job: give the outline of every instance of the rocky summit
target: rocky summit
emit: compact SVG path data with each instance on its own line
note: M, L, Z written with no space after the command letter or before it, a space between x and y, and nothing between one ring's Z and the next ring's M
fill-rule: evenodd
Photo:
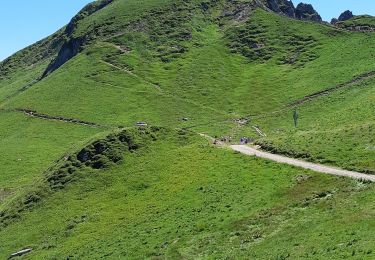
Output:
M350 19L354 17L353 13L349 10L348 10L344 12L339 16L338 21L345 21Z
M307 4L301 3L297 5L295 12L296 18L303 20L308 20L317 22L321 22L322 20L321 16L320 16L311 4Z
M353 18L354 18L354 16L352 12L353 11L347 10L343 12L338 18L333 18L330 23L335 25L339 23L340 22L344 22L349 20Z
M307 4L301 3L296 6L298 7L295 7L292 1L288 0L267 0L267 7L273 11L278 13L282 13L292 18L297 18L297 19L313 21L317 22L321 22L322 20L321 16L318 13L311 4Z

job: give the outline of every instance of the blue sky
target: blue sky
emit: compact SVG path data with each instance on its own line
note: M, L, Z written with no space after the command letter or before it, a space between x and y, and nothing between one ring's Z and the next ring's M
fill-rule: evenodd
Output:
M53 33L68 23L73 16L85 5L92 0L6 0L1 1L0 14L0 61L4 59L19 50Z
M1 2L0 15L0 33L1 37L0 44L0 61L4 59L19 50L55 32L69 22L72 17L86 4L92 0L5 0ZM304 0L305 3L311 3L322 16L324 20L330 21L331 17L337 17L342 12L348 9L353 11L356 14L368 14L375 15L375 0ZM299 0L293 0L295 5L299 3Z
M342 12L346 10L350 10L356 15L364 14L375 15L375 0L304 0L301 2L312 4L325 21L330 21L334 17L338 17ZM302 1L300 0L291 0L296 5Z

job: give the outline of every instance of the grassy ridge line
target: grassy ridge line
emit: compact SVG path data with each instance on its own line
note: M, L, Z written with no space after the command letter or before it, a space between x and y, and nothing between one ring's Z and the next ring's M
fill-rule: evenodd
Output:
M100 34L108 30L109 34L113 33L122 28L130 22L140 18L132 11L132 7L138 9L137 15L141 15L143 12L147 12L155 8L168 5L173 2L169 0L145 1L139 5L138 0L116 1L114 2L105 0L100 2L91 3L84 8L71 22L68 26L64 27L52 35L18 52L0 63L0 106L4 106L10 100L40 80L48 65L51 64L61 50L68 41L70 37L76 38L77 37L88 36L94 40L98 37L104 37ZM106 20L114 13L116 13L115 17L121 17L125 19L119 19L115 24L111 21ZM20 84L17 84L18 78L24 78L25 71L30 74L25 81ZM99 27L92 28L92 24L95 24ZM109 11L105 10L104 6L112 10ZM97 30L102 31L99 35ZM117 11L120 9L126 12ZM104 10L105 15L101 14ZM1 98L4 94L5 99ZM14 68L22 68L19 70ZM109 12L111 15L107 16ZM105 28L107 26L112 28Z
M339 22L335 24L335 26L341 29L353 32L355 32L370 33L375 32L375 26L374 17L372 16L365 15L361 15L359 16L355 16L351 19L344 21Z
M146 134L148 138L154 138L152 132L160 130L154 127L151 132L146 128L139 128L137 131L132 128L124 129L112 129L102 132L90 137L83 146L79 148L75 147L65 152L63 156L55 160L39 177L35 179L33 183L20 190L4 203L0 205L0 232L1 226L5 227L11 222L19 218L21 213L31 209L40 204L41 200L45 198L56 190L64 188L68 183L74 180L75 176L85 167L91 167L97 169L102 169L111 167L113 163L118 163L123 159L124 147L119 147L119 144L124 143L130 149L137 149L144 146L145 138L141 139L135 135L142 135ZM89 159L80 159L80 153L88 148L96 149L96 155L89 155ZM118 138L120 141L115 142ZM100 147L96 147L97 143Z

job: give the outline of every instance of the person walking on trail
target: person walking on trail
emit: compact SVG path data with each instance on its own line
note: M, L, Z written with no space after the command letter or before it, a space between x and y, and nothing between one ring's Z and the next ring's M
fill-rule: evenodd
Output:
M299 116L297 110L298 109L295 109L293 114L294 124L297 129L298 124L298 120Z
M240 142L241 146L242 145L248 144L248 138L244 137L241 137Z

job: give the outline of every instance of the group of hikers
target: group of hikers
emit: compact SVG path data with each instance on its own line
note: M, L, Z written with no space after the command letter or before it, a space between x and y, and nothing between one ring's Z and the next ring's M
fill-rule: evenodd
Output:
M215 136L214 142L215 146L217 144L229 142L230 144L232 141L232 137L222 137L219 139L216 137ZM240 144L243 145L248 144L250 142L249 138L245 137L241 137L240 140Z
M249 143L249 139L246 137L241 137L240 140L240 144L243 145L248 144Z

